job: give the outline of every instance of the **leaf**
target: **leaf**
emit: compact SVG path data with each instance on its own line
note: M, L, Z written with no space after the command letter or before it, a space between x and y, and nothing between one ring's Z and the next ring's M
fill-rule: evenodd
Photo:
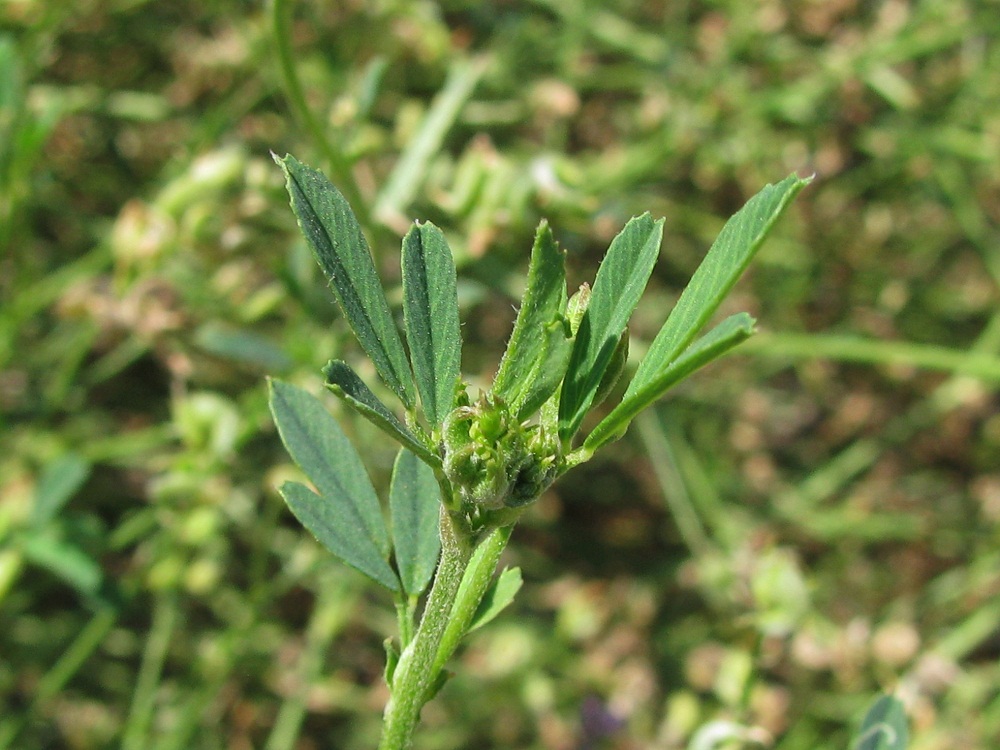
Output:
M91 466L85 459L76 454L69 453L47 465L40 476L36 487L30 521L33 527L41 527L51 520L83 485L90 474Z
M282 484L279 491L292 512L304 527L328 550L345 563L394 592L400 591L400 583L381 551L369 534L366 521L356 506L337 497L320 496L301 483L288 481Z
M340 398L357 412L409 450L417 454L422 460L435 467L441 466L441 458L434 453L406 426L402 423L368 387L347 363L339 360L331 360L323 369L327 388Z
M431 223L416 223L402 240L402 269L406 334L409 345L414 374L423 410L432 424L438 428L454 405L457 385L460 375L461 342L456 285L456 273L451 251L441 231Z
M592 453L604 445L622 436L633 418L663 395L667 390L697 370L715 360L752 335L755 321L748 313L740 313L729 317L692 345L679 357L670 362L663 362L656 371L650 365L646 385L625 396L620 404L597 425L584 442L584 449Z
M541 407L558 388L563 379L572 349L573 340L570 334L568 321L560 316L542 330L544 344L530 370L522 374L522 380L526 385L525 389L520 389L509 405L518 422L525 420Z
M98 595L103 579L103 573L101 567L93 557L72 541L63 538L58 530L49 527L44 529L34 530L24 538L24 556L33 563L45 568L82 594L90 596Z
M616 386L627 365L630 345L629 333L627 328L622 334L614 351L593 399L592 408L601 404Z
M295 462L311 480L332 509L315 517L334 522L340 517L351 524L351 533L364 538L376 549L383 560L388 560L391 545L379 502L363 464L353 446L321 402L306 391L282 381L273 379L269 381L271 410L282 441ZM303 522L329 548L327 541L319 532ZM297 499L303 497L299 491L295 491Z
M194 335L194 340L197 345L211 354L272 372L290 370L293 363L290 357L280 348L266 338L250 331L229 328L219 323L211 322L200 327Z
M435 569L440 551L439 519L440 515L440 491L433 470L407 450L400 450L394 465L390 490L390 507L396 563L404 591L411 596L418 596L424 591Z
M509 342L500 364L491 389L493 393L511 404L524 401L526 392L533 388L532 376L525 377L528 372L537 372L539 362L552 347L548 332L550 325L564 312L566 305L565 251L559 248L547 223L543 220L537 229L529 263L527 284Z
M908 722L903 704L893 696L883 695L872 704L865 716L853 742L852 750L905 750L909 741Z
M323 174L300 163L291 154L279 159L275 154L274 159L284 171L293 209L301 230L329 281L340 306L359 342L372 361L383 380L409 409L416 403L411 374L403 344L382 290L368 244L349 205L342 195Z
M513 601L523 582L520 568L505 568L494 581L484 595L467 631L471 632L483 626L492 620Z
M590 297L589 305L580 323L567 371L563 383L559 407L559 433L562 440L567 441L575 434L591 404L621 336L644 289L658 255L663 229L663 220L653 221L648 213L631 220L613 241L599 269Z
M728 220L669 315L663 327L655 338L627 390L623 400L646 388L662 369L681 354L714 312L745 269L775 223L794 197L810 180L792 175L776 185L767 185Z

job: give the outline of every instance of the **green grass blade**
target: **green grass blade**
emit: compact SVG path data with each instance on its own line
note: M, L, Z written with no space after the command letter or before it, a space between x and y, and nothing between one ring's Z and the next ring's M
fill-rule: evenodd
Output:
M290 155L275 159L285 173L292 206L301 230L329 281L340 306L359 342L373 362L383 380L410 409L415 402L412 378L403 344L381 287L368 244L348 203L337 189L323 174L304 165Z
M767 185L728 220L689 283L647 352L626 392L625 399L645 388L663 367L681 354L714 312L745 269L775 223L794 197L810 180L791 175L777 185Z
M329 551L342 561L394 592L400 591L399 580L377 546L367 532L366 521L355 505L342 502L338 497L320 496L304 485L296 482L286 482L278 489L288 507L304 527Z
M393 470L390 491L390 509L397 567L404 591L411 596L418 596L423 593L434 571L440 551L439 519L440 515L440 491L433 470L406 449L398 454Z
M442 464L440 457L430 451L418 437L394 415L360 378L349 365L339 360L332 360L323 369L328 389L377 427L389 435L403 446L417 454L420 458L434 467L438 467Z
M410 140L377 198L374 212L376 219L391 224L401 219L401 213L409 206L427 175L429 162L439 152L445 136L457 119L463 107L473 92L486 67L487 59L480 58L471 61L458 60L452 64L443 87L435 98L414 137Z
M432 223L417 224L405 235L402 246L402 267L405 325L414 374L424 413L435 427L439 427L453 406L460 374L461 340L456 285L456 274L452 253L442 232Z
M134 684L132 701L122 734L120 746L123 750L144 750L149 747L157 704L158 689L162 684L171 644L180 616L180 609L177 594L170 592L159 595L152 609L152 623L145 638L142 659Z
M663 228L663 219L654 222L648 213L631 220L613 241L600 267L591 292L589 305L580 323L561 393L559 408L559 437L565 441L575 434L592 402L627 323L645 287L659 252Z
M290 455L315 485L330 507L321 517L336 525L338 517L348 524L352 535L368 539L384 561L388 559L391 545L377 496L361 460L353 446L321 402L306 391L278 380L270 380L270 407L281 438Z
M492 392L509 403L522 401L526 392L532 388L532 384L525 374L535 367L550 346L546 330L565 310L567 299L565 268L565 251L559 248L547 223L543 221L538 227L531 253L526 287L510 339L493 382Z
M658 399L670 388L697 370L715 360L746 339L753 333L754 321L748 313L739 313L726 319L672 361L664 361L658 370L651 371L644 386L626 395L621 403L589 433L584 443L584 450L592 452L623 435L632 419L640 412Z
M901 702L893 696L883 695L874 702L866 714L851 746L851 750L905 750L909 741L908 723L904 708Z

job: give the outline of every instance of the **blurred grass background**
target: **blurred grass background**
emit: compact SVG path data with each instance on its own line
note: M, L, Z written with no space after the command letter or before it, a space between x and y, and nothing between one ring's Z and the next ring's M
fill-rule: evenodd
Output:
M391 601L321 551L287 514L274 487L293 472L267 415L264 375L279 375L321 393L319 369L333 355L363 364L300 237L269 150L296 153L356 196L391 296L398 303L398 237L412 217L442 226L458 256L467 374L486 385L508 334L535 224L547 216L568 253L572 283L591 279L606 244L630 216L646 210L668 217L662 256L632 329L634 356L642 352L725 219L762 186L791 172L816 173L727 305L757 315L762 334L681 389L619 442L549 491L517 530L507 558L523 568L527 584L513 607L469 643L446 690L425 709L419 748L712 748L708 729L733 738L725 748L842 749L874 693L898 688L914 719L914 750L994 747L1000 732L1000 41L996 0L520 1L242 3L237 0L3 0L0 16L0 748L358 749L375 747L383 701L381 641L395 629ZM339 412L383 487L393 454L366 426Z

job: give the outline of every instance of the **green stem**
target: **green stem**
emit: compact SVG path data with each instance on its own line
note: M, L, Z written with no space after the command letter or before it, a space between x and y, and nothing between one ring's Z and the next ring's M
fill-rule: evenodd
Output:
M180 615L177 595L171 592L161 596L154 605L151 625L135 685L132 703L123 733L121 744L122 750L135 750L150 746L149 728L152 722L156 703L156 689L161 680L175 626Z
M441 534L442 544L441 559L422 619L413 640L404 650L394 673L391 688L392 694L384 712L383 732L379 750L404 750L409 749L422 706L431 696L438 676L433 669L440 642L450 620L452 609L472 553L468 534L442 506L441 521Z
M978 378L988 382L1000 382L1000 358L986 351L969 351L928 344L867 339L859 336L827 334L814 334L768 333L753 337L741 345L740 351L761 356L812 360L821 358L881 365L898 365L946 371Z
M448 622L440 642L432 670L434 674L439 673L454 652L462 638L466 635L485 593L490 586L502 552L506 546L513 529L513 525L509 525L494 530L478 545L470 560L464 575Z
M286 0L272 0L272 20L277 51L287 96L294 110L327 160L336 180L338 187L347 199L362 225L370 231L374 231L367 202L363 199L349 164L342 151L335 147L326 136L322 125L308 106L295 64L291 39L290 8Z

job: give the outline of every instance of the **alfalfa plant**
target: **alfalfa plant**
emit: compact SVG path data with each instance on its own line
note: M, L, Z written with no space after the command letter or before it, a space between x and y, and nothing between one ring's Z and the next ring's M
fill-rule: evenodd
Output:
M282 441L314 487L288 481L279 490L295 516L332 553L393 593L398 614L399 640L387 642L386 679L391 696L385 708L381 750L409 748L422 706L436 694L446 678L445 665L464 636L491 619L512 600L522 581L516 568L493 574L519 515L557 478L624 434L633 418L678 382L735 347L753 333L754 320L746 312L732 315L696 339L791 200L809 182L794 175L763 189L727 222L641 361L620 402L585 437L579 434L586 415L605 398L625 369L628 345L627 323L642 294L659 253L664 222L646 214L631 219L612 242L592 283L568 297L563 255L545 221L538 228L529 260L528 281L508 345L490 389L471 395L459 372L462 346L454 261L443 233L431 223L415 223L402 241L403 335L399 331L377 275L368 245L348 202L324 175L289 156L275 159L284 172L294 214L350 325L385 386L400 400L403 416L381 401L345 361L333 360L324 369L327 387L401 446L389 486L389 527L360 457L323 404L314 395L287 383L271 380L270 404ZM418 600L434 579L418 622Z

